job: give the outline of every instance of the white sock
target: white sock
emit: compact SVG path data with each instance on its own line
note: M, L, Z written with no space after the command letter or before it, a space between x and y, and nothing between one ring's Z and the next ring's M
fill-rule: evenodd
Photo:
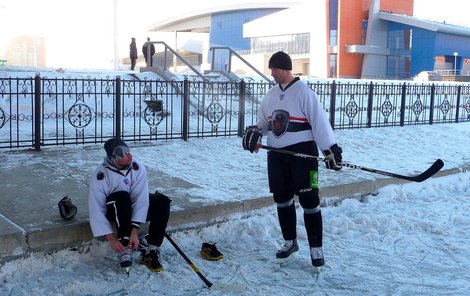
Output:
M147 250L147 254L154 250L156 251L158 250L158 246L150 244L149 243Z

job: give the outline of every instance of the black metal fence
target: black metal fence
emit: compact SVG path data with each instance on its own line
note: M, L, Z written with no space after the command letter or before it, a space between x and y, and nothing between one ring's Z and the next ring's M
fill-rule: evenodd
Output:
M256 123L256 112L263 97L272 85L265 82L225 82L179 81L106 79L48 78L37 76L28 78L0 78L0 148L33 148L40 151L41 146L95 143L100 143L113 136L117 135L128 141L153 141L173 139L187 140L192 137L214 137L241 136L245 126ZM418 84L410 82L363 82L319 81L307 84L317 92L334 129L365 128L470 121L470 85Z

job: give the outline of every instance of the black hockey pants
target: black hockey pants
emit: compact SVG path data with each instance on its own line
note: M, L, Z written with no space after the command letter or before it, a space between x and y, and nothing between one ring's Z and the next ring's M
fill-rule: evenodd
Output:
M124 191L120 191L110 194L107 198L107 218L117 227L117 237L125 246L128 244L130 235L132 228L131 222L132 212L132 206L129 193ZM149 207L146 220L150 222L149 227L149 234L147 238L147 243L159 246L162 244L167 225L169 220L171 199L160 193L157 192L149 194Z

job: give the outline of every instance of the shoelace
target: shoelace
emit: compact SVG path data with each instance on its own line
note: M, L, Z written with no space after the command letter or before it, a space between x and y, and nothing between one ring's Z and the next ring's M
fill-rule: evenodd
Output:
M294 243L294 241L286 241L282 248L281 247L281 251L288 251L291 247L292 249L292 247Z
M143 235L139 235L139 247L142 248L146 248L148 245L148 243L145 236Z
M310 249L312 258L315 259L319 259L323 258L322 248L318 248L320 247L316 248L312 248Z
M132 260L132 252L130 248L126 247L124 251L122 252L120 257L121 259L121 261L128 261Z

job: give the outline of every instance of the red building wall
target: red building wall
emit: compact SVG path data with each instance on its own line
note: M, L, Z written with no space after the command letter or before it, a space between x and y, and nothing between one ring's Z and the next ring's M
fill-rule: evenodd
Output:
M361 76L363 58L363 54L356 54L346 53L345 49L346 45L356 45L363 44L363 20L368 19L369 11L370 0L338 0L338 25L337 70L336 77L347 77L356 78ZM381 0L380 6L380 10L390 12L409 15L413 15L413 0Z

